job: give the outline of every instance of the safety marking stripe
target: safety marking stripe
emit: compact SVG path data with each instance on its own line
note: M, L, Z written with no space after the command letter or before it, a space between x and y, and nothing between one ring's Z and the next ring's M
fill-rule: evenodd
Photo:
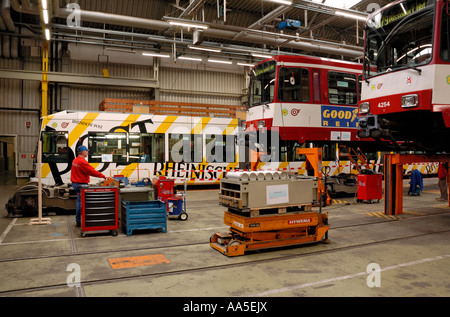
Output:
M392 215L385 215L384 212L368 212L370 213L365 213L370 216L375 216L379 218L383 218L391 220L396 220L400 219L396 216Z
M156 130L155 133L165 133L176 120L179 117L177 116L167 116L167 117L160 125Z
M440 204L438 205L432 205L432 207L439 208L447 209L450 207L446 204Z
M130 257L112 258L108 259L112 269L119 269L136 267L145 266L155 265L159 264L166 263L170 264L170 261L162 254L153 254L155 255L150 255Z
M347 204L350 202L344 201L346 200L332 199L333 204Z

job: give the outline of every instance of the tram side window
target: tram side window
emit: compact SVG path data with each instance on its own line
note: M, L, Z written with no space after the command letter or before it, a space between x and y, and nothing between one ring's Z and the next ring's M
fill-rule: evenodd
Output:
M309 77L309 73L307 69L299 68L286 68L284 67L280 69L279 74L278 99L281 101L295 101L306 102L310 100Z
M206 160L211 163L214 162L222 163L227 162L235 162L235 136L231 135L213 134L209 135L206 135Z
M126 133L112 132L90 132L88 137L89 149L89 154L88 159L90 163L127 163L127 138Z
M63 132L52 131L48 132L42 132L42 163L67 163L69 157L68 136L68 132Z
M446 11L445 4L442 11L441 36L440 43L440 56L443 61L450 61L450 16L446 14L448 13Z
M187 163L192 162L203 162L202 143L202 135L192 134L185 134L173 133L169 135L169 162L183 162Z
M358 100L357 87L357 80L356 75L347 73L333 72L328 72L328 87L329 101L331 104L356 105Z
M135 134L131 133L129 136L129 162L147 163L154 162L164 162L165 158L164 156L165 136L164 134L149 133Z
M281 141L280 144L280 161L283 162L290 162L299 161L302 159L302 155L297 154L297 148L301 148L302 146L301 144L296 141Z

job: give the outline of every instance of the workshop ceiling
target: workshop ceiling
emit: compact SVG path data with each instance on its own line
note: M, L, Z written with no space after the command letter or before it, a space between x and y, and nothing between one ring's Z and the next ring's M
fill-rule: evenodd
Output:
M70 43L81 43L125 50L138 50L178 56L207 54L210 56L254 62L251 52L260 52L266 54L299 54L351 60L358 60L362 55L364 21L353 16L365 17L370 12L391 2L384 0L294 0L291 5L277 3L269 0L87 0L48 0L50 20L47 26L51 29L51 40ZM27 28L42 39L44 26L41 0L2 0L3 7L10 2L12 19L16 27ZM296 29L279 29L279 23L286 19L300 20L301 26ZM184 22L188 21L201 23L199 27L189 27L170 25L171 21ZM212 49L217 51L200 51L192 49L188 45ZM67 7L71 2L77 4L68 7L80 10L68 11ZM79 25L69 24L76 21L78 11ZM348 16L337 15L337 11L341 12ZM199 29L203 25L208 29Z

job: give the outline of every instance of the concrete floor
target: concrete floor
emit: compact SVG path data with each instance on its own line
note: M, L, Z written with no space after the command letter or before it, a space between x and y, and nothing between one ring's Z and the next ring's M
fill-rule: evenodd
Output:
M257 296L286 297L306 296L311 297L392 297L446 297L450 295L450 209L446 204L435 200L438 196L437 179L424 179L425 189L420 197L407 196L408 180L404 180L404 215L387 217L383 213L383 202L371 204L356 203L353 196L336 198L334 205L324 208L329 214L330 229L329 233L330 243L300 246L254 252L238 257L226 257L209 246L210 235L229 229L223 223L224 207L218 205L218 189L189 190L187 196L187 210L190 218L186 221L169 220L167 233L145 231L128 236L121 232L116 238L106 234L97 234L82 238L79 229L75 227L74 215L49 214L52 224L31 226L27 217L9 218L4 207L6 200L18 187L12 179L4 176L0 178L0 296L46 297L50 296L75 297L79 296L144 297L249 297ZM145 265L128 268L113 268L111 263L119 258L140 256L149 258ZM381 271L371 271L372 267L379 267Z

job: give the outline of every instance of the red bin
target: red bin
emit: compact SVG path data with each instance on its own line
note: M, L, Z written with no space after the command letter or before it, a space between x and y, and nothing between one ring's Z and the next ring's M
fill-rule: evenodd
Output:
M377 200L379 201L382 197L382 174L376 173L371 174L359 174L357 178L357 201L365 201L372 202L372 200Z
M172 197L174 194L174 185L175 179L171 179L164 177L166 176L161 176L157 178L154 178L152 181L153 185L156 191L155 195L156 193L157 200L161 200L162 202L166 202L168 198Z

